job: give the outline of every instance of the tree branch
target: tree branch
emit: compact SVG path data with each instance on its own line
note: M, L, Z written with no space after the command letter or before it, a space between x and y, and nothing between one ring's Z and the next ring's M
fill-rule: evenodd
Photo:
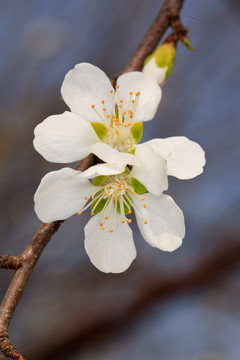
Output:
M22 295L28 280L42 252L51 238L61 225L62 221L57 221L47 224L42 224L29 244L22 254L16 256L4 255L0 257L0 268L11 269L17 270L6 293L0 308L0 349L5 356L17 360L25 360L10 341L8 337L8 328L16 307ZM171 22L171 17L177 15L181 9L184 0L166 0L156 18L143 39L131 60L125 68L123 72L135 70L141 70L143 61L154 49L167 29ZM78 170L84 171L94 163L95 158L91 153L87 158L83 159L77 167Z

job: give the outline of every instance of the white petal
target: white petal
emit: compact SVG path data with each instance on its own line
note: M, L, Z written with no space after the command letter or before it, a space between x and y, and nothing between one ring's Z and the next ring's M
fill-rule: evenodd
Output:
M153 76L157 81L159 85L163 85L166 79L166 73L168 69L168 66L162 67L157 66L155 59L155 57L154 57L146 63L143 68L142 71L144 74L148 74Z
M122 165L120 164L127 165L125 164L136 165L140 165L140 163L136 156L128 153L122 152L120 152L106 144L107 143L100 142L91 146L91 152L97 156L104 161L111 164L115 164Z
M125 271L136 257L136 251L132 235L132 231L127 223L122 224L120 214L116 213L112 224L113 232L109 232L109 227L105 225L105 230L101 230L99 224L101 217L101 212L91 218L85 227L85 249L90 258L91 262L100 270L107 273L119 273ZM109 219L106 223L110 221Z
M59 163L76 161L81 159L91 153L90 147L95 143L100 141L90 123L86 121L77 115L67 111L62 114L50 116L37 126L34 131L35 137L33 144L35 148L46 160Z
M149 143L143 143L139 145L138 144L135 152L135 156L140 160L142 166L133 166L130 176L135 178L141 182L147 188L149 192L155 195L159 195L168 188L167 169L167 163L165 159L157 152L153 149Z
M170 137L165 139L155 139L149 142L154 149L167 158L167 162L168 174L176 177L180 179L188 179L193 178L197 176L203 172L203 167L206 162L205 158L205 154L203 150L200 145L192 141L185 137Z
M139 100L134 118L136 122L139 122L151 120L154 116L156 112L161 99L162 93L160 87L159 87L155 78L150 75L144 74L141 72L130 72L120 76L117 82L119 89L118 89L120 97L123 101L123 110L127 111L129 109L127 108L129 101L129 92L131 91L135 94L138 90L140 93Z
M69 168L64 168L60 170L51 172L44 176L34 196L35 206L35 210L40 220L47 223L53 221L66 219L81 210L84 206L86 202L84 198L85 196L89 197L92 192L94 187L87 179L79 177L80 172Z
M77 65L67 73L63 82L61 90L62 96L64 100L71 110L71 111L81 115L85 119L89 121L100 121L99 117L91 106L94 105L96 110L103 115L103 106L101 102L103 99L105 102L104 107L106 108L109 115L112 115L112 101L110 92L113 88L108 78L104 72L97 67L87 63L82 63Z
M160 250L172 252L182 244L182 240L185 235L184 217L182 212L170 196L166 195L155 196L150 194L145 194L145 202L147 205L146 209L138 203L140 202L134 199L134 204L140 213L143 219L136 213L137 222L140 230L143 237L151 246L159 248ZM144 225L144 220L148 221L148 223Z
M109 175L119 174L125 171L125 166L123 165L114 165L103 163L105 164L101 164L95 165L89 168L85 171L81 173L81 177L84 177L89 179L95 177L95 176L104 175L106 176Z

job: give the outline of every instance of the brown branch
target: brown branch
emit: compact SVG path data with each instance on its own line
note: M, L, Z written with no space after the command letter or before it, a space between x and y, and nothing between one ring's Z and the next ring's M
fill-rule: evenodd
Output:
M22 254L16 256L4 255L0 259L0 268L11 269L15 269L16 272L6 293L0 308L0 349L5 356L17 360L24 360L24 359L8 338L8 328L16 307L22 295L28 280L42 252L53 235L58 229L62 221L56 221L48 224L42 224L28 246ZM181 9L184 0L166 0L163 5L159 13L140 44L133 57L125 68L123 72L135 70L141 70L143 60L153 51L170 24L172 16L176 16ZM80 162L77 169L83 171L92 165L96 158L91 154Z
M149 29L142 40L138 47L133 56L125 68L124 67L123 73L131 71L137 71L135 70L141 71L143 63L147 56L151 54L155 49L165 32L171 24L172 19L174 19L179 13L183 5L184 0L165 0L157 16Z

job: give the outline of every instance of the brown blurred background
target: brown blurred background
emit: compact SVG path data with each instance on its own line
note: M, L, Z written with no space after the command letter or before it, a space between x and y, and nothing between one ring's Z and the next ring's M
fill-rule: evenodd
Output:
M26 357L32 360L91 360L239 360L240 356L240 292L239 267L236 263L228 272L207 283L199 281L181 287L181 274L208 256L233 234L239 233L240 194L239 189L240 172L239 168L240 108L239 102L240 58L240 6L238 0L194 1L186 0L182 15L183 24L190 29L190 40L196 51L190 53L180 43L173 73L163 88L163 97L156 119L144 126L144 141L157 137L184 135L199 143L206 151L207 164L204 173L195 179L187 181L171 179L168 192L182 209L185 216L187 233L182 247L173 253L165 253L146 245L134 224L134 234L138 256L128 271L119 275L101 274L90 262L83 247L83 229L89 214L73 217L64 223L47 247L38 264L19 304L10 327L10 336ZM56 0L46 1L16 0L8 1L0 0L0 165L1 169L0 188L1 210L0 223L0 253L16 254L24 249L40 224L33 210L33 195L43 175L62 166L45 161L32 147L33 128L49 115L63 112L67 107L59 100L61 83L67 71L77 63L85 61L98 66L111 78L123 69L160 8L162 1L152 0L113 1L109 0ZM157 276L159 280L175 279L175 284L152 297L144 298L147 287L156 285L153 280ZM10 271L0 271L0 293L3 297L12 275ZM144 300L138 307L133 306L139 298ZM211 266L206 270L211 278Z

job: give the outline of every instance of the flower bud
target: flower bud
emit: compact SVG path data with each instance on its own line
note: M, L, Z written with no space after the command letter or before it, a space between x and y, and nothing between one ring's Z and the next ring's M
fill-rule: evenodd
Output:
M176 50L174 44L172 43L165 43L161 45L153 52L153 53L146 58L144 62L144 66L142 71L143 73L151 75L156 78L157 81L159 85L163 85L166 79L171 73L172 72L175 59Z

